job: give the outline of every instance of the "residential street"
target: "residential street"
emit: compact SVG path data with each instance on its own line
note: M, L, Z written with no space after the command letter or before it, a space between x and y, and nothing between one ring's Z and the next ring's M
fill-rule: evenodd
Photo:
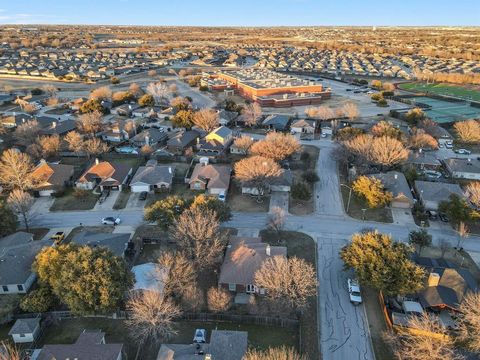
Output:
M366 228L376 228L381 232L390 233L396 240L407 241L409 232L418 227L414 224L390 224L366 222L350 218L344 214L339 188L338 173L332 155L334 144L329 140L324 139L304 143L320 147L320 155L317 165L317 172L320 180L316 186L316 213L306 216L296 216L288 215L285 228L307 233L317 241L318 247L319 301L320 344L324 360L360 359L365 360L374 358L370 342L367 322L363 305L355 306L350 303L346 289L347 274L343 272L343 265L338 255L340 248L348 242L352 234ZM108 216L119 216L123 225L137 226L143 223L143 209L138 209L81 211L51 213L41 209L36 212L32 225L52 228L73 227L83 225L100 225L101 218ZM223 225L249 231L265 228L267 213L234 213L233 219ZM429 228L434 244L439 244L443 239L452 245L456 245L458 237L453 230L437 229ZM465 240L463 247L468 251L480 253L480 238L472 236Z

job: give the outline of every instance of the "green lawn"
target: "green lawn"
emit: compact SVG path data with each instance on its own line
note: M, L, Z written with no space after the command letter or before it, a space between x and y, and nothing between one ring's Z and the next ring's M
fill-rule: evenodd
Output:
M84 197L74 197L74 189L70 188L65 191L65 193L62 197L56 198L53 204L50 209L50 211L57 211L80 210L91 210L95 205L99 197L91 191L86 191Z
M457 85L443 84L410 83L403 83L399 85L400 90L401 89L418 92L428 92L434 94L452 96L465 99L471 99L475 101L480 101L480 89L471 89Z
M118 196L113 207L114 210L123 209L125 208L127 204L131 193L129 189L125 189L121 191Z
M198 191L190 190L187 184L172 184L171 192L161 192L149 193L147 196L146 207L150 205L159 200L164 199L169 196L174 196L174 195L186 200L192 199L196 196L204 193L204 191Z
M122 343L124 344L128 359L134 359L137 351L137 343L130 338L128 329L124 320L118 320L99 318L80 318L62 320L48 329L41 341L42 344L64 344L73 343L84 329L100 329L106 333L106 343ZM248 331L249 346L261 349L265 349L271 346L279 346L284 345L296 347L298 342L298 338L295 330L287 329L277 327L250 325L243 325L224 322L195 322L182 321L177 324L178 334L168 341L168 343L191 344L195 328L202 328L207 329L209 335L212 329L225 329L243 331ZM142 346L142 351L139 358L147 360L155 360L161 343Z
M278 233L274 231L262 230L260 233L263 242L278 246L279 244L287 247L287 253L289 257L294 256L304 259L314 266L317 270L316 251L316 245L314 240L309 236L301 232L289 231L282 231ZM317 299L317 295L309 299L307 307L301 316L300 321L301 342L300 346L302 353L306 355L308 359L316 359L320 358L318 341L319 335L318 330Z

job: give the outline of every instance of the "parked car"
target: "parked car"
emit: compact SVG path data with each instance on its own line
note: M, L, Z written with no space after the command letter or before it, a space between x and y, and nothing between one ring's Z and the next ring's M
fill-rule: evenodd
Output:
M57 245L61 243L65 238L65 233L63 232L57 232L51 236L50 239L53 240L54 240L54 244Z
M193 340L193 343L206 343L206 330L204 329L197 329L196 328L195 333Z
M426 170L423 172L426 177L433 179L438 179L442 177L442 173L441 173L437 171L430 170Z
M458 154L470 155L471 153L471 151L466 149L462 149L464 148L460 149L459 149L455 151Z
M426 212L429 218L429 220L435 221L438 220L438 214L434 211L428 211Z
M348 289L350 300L354 305L358 305L362 303L362 299L361 294L360 287L357 281L349 278L347 281Z
M117 225L121 223L121 219L117 217L104 217L106 218L102 218L102 224L107 225Z
M227 201L226 200L226 197L225 192L222 191L218 196L218 200L219 200L223 202Z
M142 192L141 192L139 196L139 200L144 200L142 201L146 200L148 193L149 192L144 191Z

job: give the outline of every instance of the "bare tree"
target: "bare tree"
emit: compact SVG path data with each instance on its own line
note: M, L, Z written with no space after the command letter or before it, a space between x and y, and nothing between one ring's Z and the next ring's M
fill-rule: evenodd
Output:
M387 136L383 136L374 138L370 150L369 154L369 158L373 163L378 164L384 166L393 166L399 164L403 162L408 159L409 151L405 147L399 140Z
M251 103L245 107L243 111L243 115L245 120L245 125L250 126L256 126L262 114L262 110L260 105L257 103Z
M154 150L151 145L146 144L141 147L140 151L144 156L149 157L154 151Z
M457 248L461 248L463 242L469 235L469 230L465 222L461 221L459 222L456 232L457 230L458 237Z
M457 320L459 339L466 344L469 349L477 353L480 353L480 292L470 292L465 296L461 302L459 309L462 314Z
M94 156L95 156L108 152L109 148L107 144L97 138L91 138L93 139L89 139L85 140L83 150L87 153L89 157Z
M0 360L21 360L23 359L20 353L14 345L6 342L1 341L0 346Z
M249 350L241 360L308 360L305 356L300 355L294 348L290 348L283 346L276 348L268 348L267 350L263 351L252 349Z
M342 110L346 117L351 120L354 120L359 117L360 113L358 108L357 105L351 102L349 102L344 105L343 104Z
M171 238L176 241L179 246L188 258L193 260L198 268L202 269L212 265L219 261L219 258L223 251L226 244L225 238L220 229L220 223L215 212L211 210L196 207L188 209L181 214L175 222L170 233Z
M395 89L395 85L389 82L384 82L382 86L385 91L394 91Z
M317 108L317 115L319 119L324 121L329 120L335 117L334 111L329 107L325 106L321 106Z
M249 136L245 135L235 139L233 144L245 154L247 154L249 149L254 142L253 138Z
M77 121L77 124L82 133L89 134L93 137L97 131L98 132L101 128L103 115L100 111L95 111L82 114Z
M250 151L251 154L273 159L273 160L278 161L282 160L290 156L301 149L301 146L299 142L294 136L290 134L286 134L278 132L273 132L268 134L264 139L256 142L251 146Z
M34 201L33 197L28 193L22 190L18 189L14 189L9 195L7 201L8 204L12 210L14 212L20 215L22 218L27 232L29 231L30 211Z
M46 93L51 97L55 97L56 93L57 95L58 90L56 86L49 84L45 84L47 85L42 86L42 90Z
M168 103L170 99L171 95L171 91L170 90L166 84L160 82L156 82L156 83L153 82L148 84L146 91L148 94L152 95L154 99L157 104Z
M130 328L131 336L142 344L151 341L166 340L177 333L174 321L180 316L181 312L178 306L158 292L154 291L146 291L138 293L133 293L128 301L126 306L130 313L130 317L126 322L128 327Z
M108 86L104 86L93 90L90 94L90 99L93 99L103 101L110 101L112 98L112 91Z
M21 145L26 146L30 145L34 143L40 131L39 123L35 120L31 120L21 124L15 130L13 135L16 141Z
M231 304L232 295L226 290L213 287L208 290L207 297L208 305L208 309L213 312L224 312L228 310Z
M59 135L54 135L50 136L43 136L39 138L38 139L38 143L42 150L42 155L47 158L54 155L58 154L58 152L60 148L60 139Z
M33 165L31 159L27 154L15 151L15 150L10 149L3 152L0 162L0 181L4 187L10 189L17 188L23 190L30 188L32 185L32 179L31 174L33 170Z
M253 156L248 158L241 160L234 164L235 176L244 186L251 186L255 189L258 202L265 192L270 181L281 174L281 168L274 160L260 156Z
M134 96L138 98L139 97L143 94L143 92L140 86L136 83L131 83L129 87L129 92L134 95Z
M196 271L190 259L182 252L178 252L174 253L170 252L163 252L157 261L157 276L161 277L164 284L164 292L165 296L171 296L173 295L182 297L184 295L187 288L196 282Z
M27 103L22 107L23 111L27 113L28 114L32 115L36 113L37 113L38 109L39 108L35 105L31 103Z
M305 113L308 118L316 118L318 114L318 108L316 107L309 107L305 109Z
M408 327L419 330L414 333L407 331L397 334L392 332L386 334L385 338L392 347L396 358L400 360L459 360L464 358L455 353L453 341L451 337L447 335L444 327L437 322L434 318L426 314L418 317L411 317L409 321ZM439 334L433 337L432 334Z
M189 101L185 97L181 97L177 96L170 100L170 106L174 107L175 108L188 109L190 106L191 105Z
M77 156L83 151L84 147L84 143L82 135L75 131L71 131L65 135L64 140L67 142L69 150L74 152Z
M466 189L466 193L468 197L472 204L473 204L477 207L480 208L480 181L474 181L476 182L471 182L467 184Z
M202 109L194 113L193 121L194 125L208 132L212 131L219 126L219 116L217 112L213 109Z
M422 129L416 129L411 136L408 141L408 144L411 149L419 149L426 148L437 149L438 147L438 143L436 139L427 133Z
M480 122L476 120L469 120L467 121L462 121L454 123L454 127L461 142L468 143L480 143Z
M265 289L268 297L289 303L291 306L300 308L306 305L307 298L316 294L317 280L313 266L302 259L295 257L287 258L280 256L274 256L268 258L262 265L260 269L255 273L255 282L256 286Z
M268 215L267 220L267 227L270 229L278 232L282 230L285 224L286 216L285 210L283 208L276 206L275 205L272 209L271 213Z

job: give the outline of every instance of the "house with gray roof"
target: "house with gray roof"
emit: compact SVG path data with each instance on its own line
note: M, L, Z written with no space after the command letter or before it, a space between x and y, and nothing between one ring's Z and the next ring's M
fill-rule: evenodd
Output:
M451 194L456 194L462 198L466 197L458 184L452 184L448 183L436 182L421 181L417 180L414 183L415 192L418 198L424 206L425 210L436 211L438 210L439 204L443 201L448 201Z
M123 344L107 344L105 340L105 333L99 330L90 331L84 330L79 336L74 344L44 345L39 354L36 360L65 360L69 359L86 360L123 360Z
M134 146L141 147L145 145L148 145L153 147L159 145L164 144L168 137L167 133L158 129L154 128L149 128L144 130L129 140Z
M76 130L77 126L76 121L74 120L66 120L62 121L53 121L53 122L39 131L43 135L57 135L62 136L67 134L68 132Z
M451 158L443 161L447 170L453 178L461 179L465 179L480 180L480 160L477 158Z
M291 119L291 117L287 115L277 114L270 114L272 115L268 115L262 122L262 125L267 128L270 129L278 131L283 131L287 130Z
M0 239L0 294L22 294L27 293L37 276L31 270L32 264L37 254L44 247L53 245L51 240L43 240L33 241L33 234L20 231Z
M175 171L175 166L169 165L158 165L157 160L149 160L145 166L140 166L133 177L130 183L131 192L137 193L146 191L149 192L157 190L167 190L171 188Z
M184 131L176 133L174 136L167 141L167 150L171 153L177 155L183 155L187 149L192 148L196 143L199 138L200 134L197 130L191 130L189 131Z
M412 165L416 168L420 170L428 169L429 170L436 170L440 169L442 165L440 161L435 157L433 152L425 152L427 151L416 152L410 151L407 161L407 164Z
M12 327L9 332L8 335L12 336L13 341L17 344L18 343L30 343L36 340L40 333L40 317L35 318L23 318L17 319Z
M77 234L73 237L72 242L76 244L81 246L100 247L104 247L110 250L115 256L123 257L125 250L130 239L131 235L130 233L110 233L87 231L84 230Z
M415 202L409 186L407 181L403 173L395 171L389 171L391 172L374 174L369 175L381 181L386 191L391 192L393 196L393 198L390 204L391 208L412 208Z
M156 360L198 360L200 355L201 360L205 356L209 355L211 360L242 360L247 350L248 344L248 333L244 331L220 330L212 330L210 338L210 343L200 344L162 344L158 354Z

